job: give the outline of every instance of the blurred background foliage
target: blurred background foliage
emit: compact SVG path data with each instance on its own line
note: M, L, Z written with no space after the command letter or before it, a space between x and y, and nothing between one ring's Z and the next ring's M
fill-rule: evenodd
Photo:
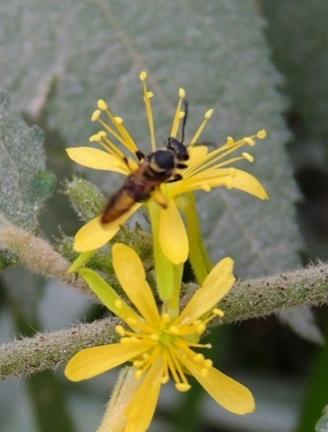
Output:
M62 250L81 222L68 201L76 199L76 189L68 186L75 173L93 182L108 196L121 180L112 175L92 172L72 165L66 157L64 147L84 144L95 130L89 119L98 98L108 99L115 112L121 115L141 146L147 149L148 139L138 74L143 69L150 71L150 84L155 94L154 101L159 141L166 138L179 86L186 88L190 107L188 130L191 134L206 108L215 107L215 115L204 137L206 142L218 144L228 136L241 137L266 127L270 136L254 148L256 164L250 168L264 183L270 195L269 203L258 202L235 191L216 191L210 198L204 193L198 197L203 230L214 260L229 254L235 258L238 277L249 277L274 273L328 257L328 162L327 131L328 67L327 38L328 3L324 0L305 1L235 0L184 1L72 0L0 0L0 86L5 92L0 92L0 216L48 238ZM296 432L325 431L326 415L321 413L328 401L328 348L318 345L328 331L327 309L323 307L313 312L306 308L285 311L278 317L250 321L216 330L209 337L216 345L212 358L217 365L252 388L257 398L257 413L246 417L236 417L221 410L204 395L196 385L185 395L176 394L171 388L164 392L152 431L259 432ZM0 385L0 425L3 432L43 431L88 432L96 428L115 377L108 374L91 382L79 384L67 383L60 369L23 380L8 380ZM0 336L3 343L21 335L31 336L38 331L64 328L78 321L86 321L103 316L104 310L57 281L48 281L29 273L18 265L14 256L5 251L0 252Z

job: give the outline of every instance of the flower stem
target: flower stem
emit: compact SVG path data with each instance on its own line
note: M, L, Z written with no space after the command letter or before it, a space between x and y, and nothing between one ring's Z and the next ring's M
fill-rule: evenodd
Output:
M186 226L189 242L189 246L190 252L189 259L197 281L201 285L212 268L213 265L210 259L202 237L200 223L198 216L195 197L193 193L191 192L177 198L178 207L183 211L186 221Z
M101 424L97 430L97 432L123 432L125 427L126 419L125 411L140 383L134 378L134 369L130 367L126 367L121 370L114 388L112 395L108 404Z

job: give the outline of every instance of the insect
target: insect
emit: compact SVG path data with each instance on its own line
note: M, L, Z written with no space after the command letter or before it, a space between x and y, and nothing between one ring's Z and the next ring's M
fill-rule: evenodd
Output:
M163 147L146 155L139 151L135 152L140 165L137 170L128 176L119 190L113 194L106 206L101 216L101 223L106 224L115 220L125 213L137 202L142 202L148 199L157 187L164 182L174 182L182 179L182 175L176 172L177 169L183 169L188 167L185 163L189 158L188 150L184 144L185 129L188 111L188 104L184 101L184 109L185 115L183 119L181 130L181 140L169 136ZM157 198L156 200L162 207L166 207L165 200Z

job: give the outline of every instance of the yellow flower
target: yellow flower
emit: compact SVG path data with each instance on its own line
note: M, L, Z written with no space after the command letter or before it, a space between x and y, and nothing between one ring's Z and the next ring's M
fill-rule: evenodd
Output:
M172 263L177 264L183 263L187 259L189 251L188 239L183 220L176 205L175 198L190 191L202 190L207 192L216 187L223 186L229 188L236 188L263 200L268 198L266 191L258 180L247 172L230 166L240 160L253 161L253 157L248 153L244 151L236 156L230 155L245 146L253 146L256 139L264 139L266 135L265 129L258 131L254 136L246 137L236 141L229 137L224 145L212 151L203 145L196 145L207 123L212 116L213 110L211 109L206 112L200 125L186 145L190 156L187 168L177 171L183 178L173 183L163 183L153 191L150 199L161 205L159 216L159 237L161 248L164 254ZM90 137L90 142L101 146L103 150L84 146L67 149L68 156L74 161L89 168L115 172L128 176L137 170L140 166L136 156L139 150L135 141L124 125L123 118L114 115L105 100L98 100L98 108L92 115L91 119L100 123L102 130ZM121 226L142 205L137 201L131 208L120 217L110 223L102 224L99 217L94 218L76 233L74 247L77 252L84 252L100 248L115 236ZM151 99L154 95L148 88L146 80L147 72L141 72L140 77L143 84L146 110L152 151L156 151L157 147ZM184 101L186 94L184 89L180 89L178 102L169 136L174 138L178 136L185 113ZM171 239L175 239L174 245Z
M171 315L165 310L161 311L157 308L151 289L147 282L142 262L133 249L118 242L112 247L113 264L116 275L125 293L134 307L129 306L94 270L83 268L79 273L102 302L115 314L125 322L125 327L117 324L116 331L121 337L120 342L112 344L87 348L74 355L67 365L65 371L66 376L74 382L90 378L130 361L135 369L135 377L141 381L138 388L126 410L126 423L125 432L142 432L148 429L156 408L161 386L172 379L177 390L183 392L190 389L188 375L192 375L212 397L216 402L235 414L245 414L254 411L255 405L251 392L245 387L213 367L211 360L205 358L203 354L195 351L197 349L211 348L209 344L199 344L199 338L206 330L208 324L213 318L223 316L223 312L217 308L217 303L231 288L235 280L232 273L233 261L229 258L223 259L214 267L200 287L179 314Z

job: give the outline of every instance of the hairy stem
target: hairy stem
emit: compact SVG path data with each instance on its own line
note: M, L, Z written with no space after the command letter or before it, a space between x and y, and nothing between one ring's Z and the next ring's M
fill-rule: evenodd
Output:
M64 257L54 250L51 244L42 238L33 235L33 234L13 225L6 224L0 228L0 247L9 250L17 255L22 265L31 271L47 277L59 279L68 284L86 292L90 292L88 288L82 279L77 278L75 274L66 273L71 263L67 261Z
M224 322L228 323L253 318L258 318L292 306L301 305L319 305L328 302L328 264L319 264L311 267L268 277L260 278L238 282L227 296L221 301L220 306L225 312ZM33 337L5 344L0 347L0 377L28 375L48 369L54 368L68 360L73 354L85 347L113 342L117 338L113 331L117 321L109 318L89 324L81 324L70 329L49 333L39 334Z

